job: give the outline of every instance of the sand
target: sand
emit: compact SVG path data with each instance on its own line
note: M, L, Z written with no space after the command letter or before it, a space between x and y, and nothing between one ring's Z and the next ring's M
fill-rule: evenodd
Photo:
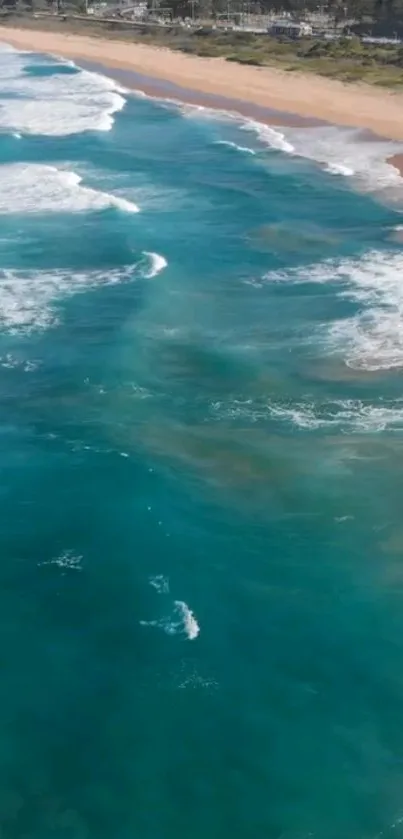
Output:
M72 34L0 27L0 39L18 48L53 53L63 57L92 62L108 67L138 72L146 82L140 86L144 89L158 85L158 80L175 85L179 98L193 102L196 96L206 96L225 99L228 108L244 113L250 113L252 107L281 111L284 118L276 121L284 124L287 120L284 112L304 120L323 121L339 125L368 129L380 137L403 142L403 94L379 89L365 84L347 84L309 74L289 72L273 68L258 68L230 63L220 58L202 58L151 46ZM403 171L403 158L399 155L391 162Z

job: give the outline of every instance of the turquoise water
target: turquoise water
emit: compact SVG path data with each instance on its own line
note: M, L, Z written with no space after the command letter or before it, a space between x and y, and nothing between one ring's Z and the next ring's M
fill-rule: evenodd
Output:
M357 133L328 128L278 130L124 92L112 81L38 54L20 54L5 48L0 52L0 385L1 549L0 822L4 839L138 839L219 839L371 839L403 836L403 528L401 521L403 442L402 362L403 258L397 227L401 218L398 182L383 158L384 145L364 143Z

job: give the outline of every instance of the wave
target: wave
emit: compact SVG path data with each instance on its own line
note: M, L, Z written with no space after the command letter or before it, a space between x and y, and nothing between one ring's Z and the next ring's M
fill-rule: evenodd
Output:
M59 73L43 76L24 75L24 71L33 59L29 53L6 50L1 45L0 52L0 75L3 97L0 112L0 128L19 133L58 136L70 135L87 131L109 131L114 123L113 115L124 107L126 100L121 94L121 88L111 79L98 74L77 68L77 72L73 74ZM58 65L62 68L64 64L60 61Z
M295 150L294 146L286 137L283 129L274 128L254 120L247 120L242 126L242 130L255 133L262 142L268 145L272 148L289 154L294 154Z
M351 168L342 164L334 163L329 163L324 169L331 174L342 175L346 177L350 177L354 175L354 169Z
M347 177L354 177L356 185L363 191L388 191L388 197L393 197L393 189L398 191L397 198L402 198L403 181L397 169L386 161L394 155L403 151L403 144L372 138L362 130L331 126L303 127L280 126L270 127L255 121L248 120L243 126L243 130L253 131L260 141L272 148L288 154L311 160L319 164L330 174Z
M139 212L137 205L123 198L88 187L82 186L82 178L73 172L46 165L32 163L28 164L17 163L0 165L0 173L2 188L0 194L0 213L55 212L78 212L104 209L110 207L115 207L126 212Z
M256 120L246 118L237 112L186 103L173 99L158 97L147 97L157 99L164 107L174 107L189 119L206 119L210 122L231 123L245 132L253 132L262 145L286 154L311 160L323 167L325 171L332 175L353 178L360 190L367 191L387 191L387 199L394 198L393 189L397 191L396 199L402 201L403 180L398 171L388 160L396 154L403 152L403 144L379 139L360 129L338 127L329 125L302 127L275 125L267 125ZM241 152L256 155L257 150L231 140L219 139L214 144L225 145Z
M175 601L176 610L181 619L179 624L180 630L184 632L189 640L193 640L199 636L200 629L199 625L193 613L184 601Z
M141 620L139 625L155 627L162 629L167 635L186 635L188 640L195 640L198 636L200 632L200 627L193 613L184 601L175 601L175 606L173 614L169 617L165 617L158 620Z
M354 316L335 321L326 332L327 348L337 353L343 351L348 367L370 371L398 369L403 367L403 288L402 283L403 255L399 253L383 253L374 251L359 260L344 260L333 267L335 279L340 278L345 285L343 295L360 304L360 309Z
M329 260L302 268L297 268L281 272L269 272L264 278L266 282L333 283L338 294L357 303L360 309L351 317L336 320L322 328L321 334L328 352L332 354L343 354L347 365L358 370L376 371L403 368L403 254L392 251L379 252L374 250L359 258Z
M111 269L76 272L68 270L39 271L33 270L0 270L0 326L13 334L28 333L34 330L43 330L56 325L59 320L58 307L61 301L76 294L96 287L131 282L136 279L147 278L144 272L143 257L136 263Z
M144 255L148 257L149 261L149 267L145 273L145 277L149 279L153 278L159 274L168 264L166 259L161 255L157 253L144 251Z
M229 147L241 152L253 155L257 152L248 147L240 145L234 142L225 140L219 140L214 142L217 145L221 145Z
M173 612L170 616L166 616L157 620L141 620L139 625L156 627L161 629L169 635L185 634L189 640L193 640L198 637L200 630L199 625L192 611L184 600L175 600ZM158 574L149 578L150 585L161 595L169 595L170 590L169 583L169 579L162 574Z

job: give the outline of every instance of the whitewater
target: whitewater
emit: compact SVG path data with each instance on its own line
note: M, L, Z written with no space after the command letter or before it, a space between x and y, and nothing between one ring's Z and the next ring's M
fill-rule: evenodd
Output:
M2 679L0 693L0 815L5 837L42 839L51 833L69 839L235 836L239 839L402 839L401 767L403 750L403 595L401 590L403 409L402 188L398 173L388 162L400 145L371 139L352 128L265 126L256 120L134 93L94 69L36 53L22 53L2 45L0 49L0 399Z

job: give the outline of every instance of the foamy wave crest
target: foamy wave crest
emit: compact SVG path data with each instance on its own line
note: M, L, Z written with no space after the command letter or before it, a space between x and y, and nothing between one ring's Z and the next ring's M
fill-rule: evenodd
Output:
M245 131L250 131L256 134L261 142L268 145L272 148L292 155L295 151L294 146L286 137L283 129L271 127L253 120L249 120L241 127Z
M327 172L331 174L342 175L346 177L350 177L354 175L354 169L351 168L342 164L333 163L329 163L325 168Z
M403 151L403 145L394 142L370 139L362 130L330 126L308 127L288 127L281 128L285 140L290 143L295 155L317 162L329 173L346 177L353 177L357 186L364 191L388 190L393 198L393 189L398 189L401 199L402 181L398 171L386 161L395 154Z
M184 601L174 601L174 612L168 617L164 617L158 620L141 620L139 625L155 627L162 629L167 635L185 635L188 640L195 640L198 636L200 632L200 627L193 613Z
M66 270L42 271L4 270L0 271L0 327L7 329L10 333L28 332L53 326L58 323L58 305L62 300L80 292L103 285L111 285L124 282L129 282L142 274L139 263L106 271L73 272Z
M226 146L240 152L245 153L252 155L256 155L256 151L248 147L240 145L232 141L223 140L215 141L215 145L221 145Z
M176 610L181 619L180 624L181 631L184 631L189 640L193 640L200 634L200 627L193 613L184 601L175 601Z
M362 130L330 126L304 127L280 126L270 127L256 121L248 120L242 127L244 131L253 131L262 143L280 151L317 162L330 174L353 178L357 186L364 191L387 191L387 197L394 199L394 190L398 190L396 197L401 201L403 183L399 173L395 167L386 161L394 155L403 152L403 144L369 138Z
M330 353L343 355L349 367L370 371L385 370L403 367L403 257L402 253L373 251L358 259L332 260L285 272L269 272L265 278L268 282L325 283L334 283L339 294L356 302L360 308L354 316L338 320L323 329L323 335L327 348Z
M347 364L351 367L371 371L384 370L403 367L403 255L394 253L383 253L374 251L360 260L346 260L333 267L333 276L347 284L343 293L360 304L360 310L355 316L336 321L327 332L327 342L329 347L336 352L344 352Z
M58 169L52 166L37 164L25 164L20 163L0 165L1 186L0 197L0 213L53 212L75 212L106 209L108 207L115 207L127 212L138 212L139 208L133 203L123 198L99 191L82 185L82 178L74 172Z
M1 46L0 53L0 76L2 84L2 92L8 94L9 98L3 98L0 113L0 127L11 131L31 134L61 136L96 130L109 131L113 124L113 115L124 107L126 101L120 92L121 88L112 80L92 72L77 69L76 73L64 73L41 76L24 75L24 70L34 58L28 53L5 50ZM58 66L54 58L55 72Z
M166 259L161 255L157 253L151 252L143 252L149 261L149 266L146 270L144 276L149 279L153 278L163 271L168 264Z

